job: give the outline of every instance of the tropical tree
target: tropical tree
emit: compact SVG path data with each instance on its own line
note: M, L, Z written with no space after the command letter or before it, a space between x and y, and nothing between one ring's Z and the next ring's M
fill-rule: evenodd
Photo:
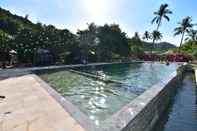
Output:
M186 40L185 38L186 42L188 40L194 41L193 42L197 41L197 30L191 29L190 29L186 36Z
M170 21L170 19L168 15L168 14L172 14L172 10L171 12L168 8L168 4L162 4L159 9L158 11L154 12L155 17L153 19L151 23L153 24L154 23L158 24L157 25L156 31L157 29L157 32L162 22L163 17L164 18L168 21Z
M159 31L155 30L152 32L152 38L156 41L157 41L161 40L163 36L162 35ZM154 44L153 46L151 48L154 48ZM151 50L152 53L152 49Z
M188 16L186 17L182 20L182 21L178 23L180 25L174 29L175 33L174 32L175 37L177 35L182 35L181 38L180 46L181 48L184 39L185 33L189 33L191 31L189 30L193 28L192 27L195 25L193 24L192 23L192 18ZM179 51L180 53L180 49L179 47Z
M152 32L152 36L154 40L155 38L155 41L157 41L161 40L163 36L162 35L159 31L155 30Z
M78 33L79 39L79 44L80 50L82 57L81 59L84 60L89 61L89 56L94 52L93 50L95 49L96 43L97 28L95 24L93 23L89 24L88 25L88 29L82 30L78 30L77 35Z
M168 4L161 4L161 5L158 11L154 12L154 14L155 16L151 22L152 24L155 23L157 24L157 27L155 31L152 31L156 33L156 31L158 31L160 26L161 26L163 18L167 20L168 21L170 21L170 19L168 15L168 14L172 14L172 10L171 12L168 8ZM155 40L153 36L153 40L152 47L151 48L153 48L156 40ZM151 53L152 53L152 49L151 49Z
M102 58L102 61L106 61L112 59L114 55L115 56L128 57L129 55L130 50L127 37L125 32L123 32L119 26L120 25L115 24L111 24L111 25L106 24L103 26L98 27L98 35L97 35L100 42L99 41L98 47L99 51L98 49L97 53L99 57L99 62Z
M135 32L134 36L130 39L128 39L128 43L130 48L130 56L135 57L137 57L143 54L143 42L142 42L138 33L139 32Z
M152 38L151 34L147 31L146 30L143 36L143 39L146 40L152 39Z
M9 52L11 49L11 41L13 38L8 34L0 30L0 60L2 63L2 68L5 68L6 64L6 61L8 61L9 53Z

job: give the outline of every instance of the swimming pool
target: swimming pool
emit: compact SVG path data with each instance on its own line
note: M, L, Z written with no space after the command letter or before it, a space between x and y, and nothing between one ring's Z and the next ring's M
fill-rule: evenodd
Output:
M116 83L110 82L108 83L88 77L71 72L67 69L58 71L59 70L55 70L44 72L39 74L41 78L49 83L54 89L71 102L80 109L83 113L87 115L90 120L94 122L96 126L101 126L105 120L111 116L119 110L124 106L128 104L134 99L155 84L160 82L164 78L173 72L178 68L178 64L171 64L168 66L164 64L156 63L133 63L129 64L116 64L100 66L89 66L81 68L71 68L83 72L87 72L96 75L100 75L109 79L120 81L120 83Z

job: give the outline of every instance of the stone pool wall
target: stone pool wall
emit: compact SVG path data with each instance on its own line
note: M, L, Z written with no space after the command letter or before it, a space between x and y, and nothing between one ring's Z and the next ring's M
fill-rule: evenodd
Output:
M112 130L115 131L149 131L151 130L167 108L171 99L174 95L178 85L179 85L182 79L183 72L182 71L184 70L172 73L168 78L167 78L161 82L155 85L144 93L138 97L113 116L108 121L108 125L110 125L110 128L103 130L108 131Z

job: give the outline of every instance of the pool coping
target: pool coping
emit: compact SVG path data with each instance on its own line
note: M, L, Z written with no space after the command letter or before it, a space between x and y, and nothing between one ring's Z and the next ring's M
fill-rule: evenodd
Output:
M107 124L111 125L107 127L104 127L98 129L94 123L83 113L79 110L79 108L74 105L64 97L60 94L47 83L38 76L36 74L32 74L32 78L33 76L51 96L76 120L77 120L82 127L87 131L110 131L108 130L120 131L124 130L130 122L134 120L139 113L144 109L146 104L150 103L157 94L161 92L170 81L176 77L176 72L173 72L173 73L169 75L169 77L154 85L147 90L142 94L123 107L117 112L112 115L109 119L105 120ZM74 66L59 66L57 67L52 67L38 68L34 68L30 70L26 70L22 72L28 73L30 73L33 71L42 70L57 69L73 67ZM75 65L74 67L94 66L98 65L119 64L125 64L123 63L107 63L103 64L81 65ZM136 63L134 62L129 62L132 63Z
M66 111L76 120L77 120L82 127L87 131L94 131L91 129L94 129L94 123L92 123L89 119L84 113L80 111L80 109L73 104L59 93L54 89L46 82L39 77L38 75L34 74L32 74L32 76L49 94L50 95L63 107L65 111Z

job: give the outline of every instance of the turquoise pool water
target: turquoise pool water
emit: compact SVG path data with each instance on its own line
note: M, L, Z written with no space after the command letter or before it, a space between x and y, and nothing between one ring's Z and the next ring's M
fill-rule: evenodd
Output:
M135 63L133 64L118 64L110 65L98 66L92 67L94 66L89 67L75 68L74 69L82 71L91 73L96 75L105 76L105 77L110 79L119 81L125 84L126 85L128 85L133 88L137 88L138 91L143 91L150 87L151 86L157 83L162 79L166 77L171 73L175 71L179 65L175 64L176 63L171 64L168 66L164 64L156 63Z
M74 68L77 70L103 76L113 80L121 81L123 84L110 83L106 83L102 81L97 80L81 75L73 73L68 70L55 71L55 70L44 72L40 74L41 78L48 82L53 88L79 108L82 112L86 114L89 118L91 120L97 125L102 125L103 121L119 110L124 106L129 103L139 95L143 93L147 89L169 75L177 69L178 65L172 64L168 66L164 64L152 63L135 63L131 64L118 64L102 66L91 67L81 68Z

